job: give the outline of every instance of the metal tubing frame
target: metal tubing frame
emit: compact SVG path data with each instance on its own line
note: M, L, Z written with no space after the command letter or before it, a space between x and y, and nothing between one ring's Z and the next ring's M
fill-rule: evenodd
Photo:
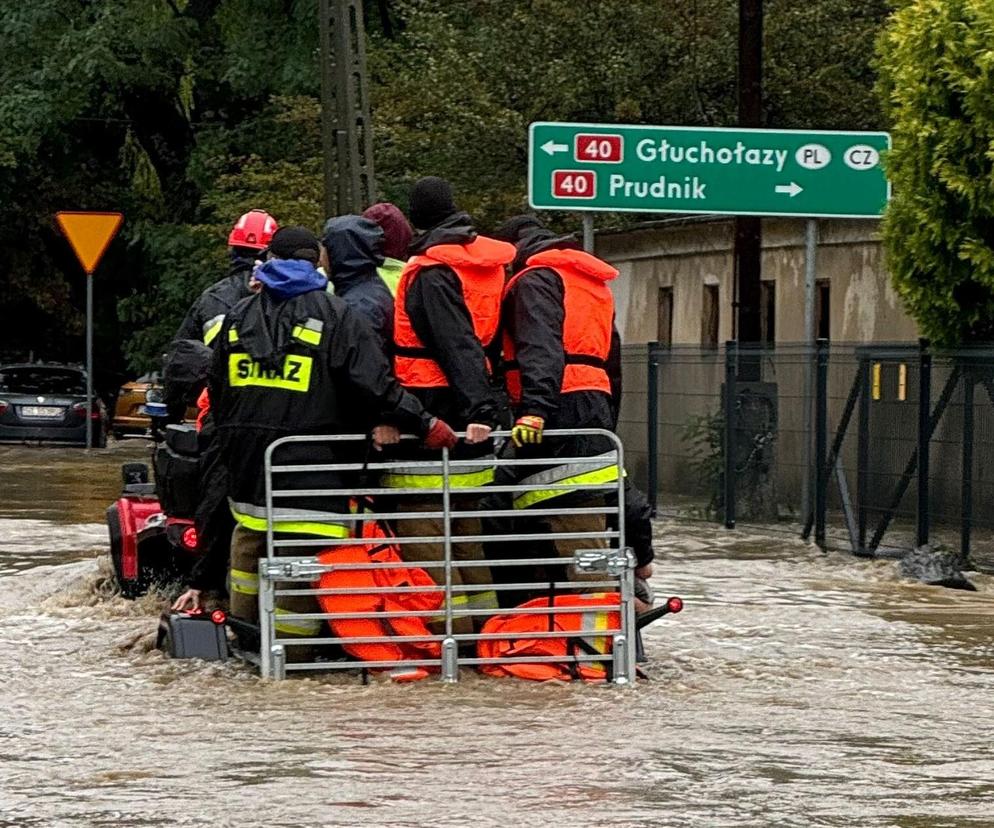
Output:
M911 479L916 473L918 458L917 448L912 454L904 470L894 493L870 542L869 550L872 554L878 547L910 483ZM930 440L949 403L961 376L961 370L960 366L955 366L948 379L932 412L928 430L928 439Z
M815 542L821 549L825 550L826 532L827 491L829 479L829 469L826 464L827 442L827 407L829 354L828 341L824 339L818 339L816 349L815 412Z
M724 426L723 479L725 528L734 529L736 524L736 474L735 470L736 426L738 351L738 344L735 340L726 341L725 371Z
M917 454L918 458L916 504L916 547L925 546L929 540L929 500L930 450L931 432L930 425L932 357L928 350L928 341L919 340L919 390L917 440Z
M878 547L913 477L916 472L918 460L918 453L917 448L912 454L904 470L893 495L869 544L869 553L873 554ZM950 401L962 374L962 365L956 364L947 380L931 414L927 434L929 442Z
M658 356L659 342L650 342L648 346L647 373L647 431L648 473L647 498L650 508L652 518L656 516L658 509L658 473L659 427L658 418L659 410L658 387L658 379L659 363Z
M963 390L963 436L961 474L961 499L962 511L961 518L960 557L963 564L970 560L974 501L973 494L973 461L975 418L975 380L973 374L968 371L964 373Z
M624 545L624 458L622 445L614 433L601 429L546 431L548 437L584 434L604 436L614 444L613 464L620 470L616 483L584 486L547 484L535 485L486 486L473 489L451 489L450 484L451 469L480 462L449 460L448 451L442 451L443 485L438 489L415 489L418 494L441 494L442 513L368 513L341 516L343 521L405 516L422 518L430 514L443 517L443 536L417 540L444 544L444 561L411 562L411 568L446 567L445 586L342 590L275 588L275 581L313 581L319 572L331 569L402 569L397 563L340 565L319 565L315 558L277 555L277 549L293 546L327 547L362 542L356 538L317 538L305 540L276 540L273 531L274 501L285 494L273 488L273 474L310 470L312 466L275 466L272 453L282 444L308 442L341 442L365 439L363 435L300 436L283 438L270 445L265 456L266 514L266 559L260 562L260 672L265 676L282 679L287 671L329 670L424 666L441 668L443 681L458 681L458 664L519 663L564 664L563 656L457 659L458 642L508 639L508 634L453 634L453 618L516 614L550 615L607 612L619 612L620 625L615 629L584 630L577 638L611 638L617 648L608 654L567 656L566 662L612 662L612 682L625 685L635 680L635 654L634 556ZM394 662L365 662L361 660L286 664L285 648L310 643L341 643L342 638L280 638L275 632L273 615L277 595L312 595L378 592L420 592L445 590L446 635L420 639L442 642L443 659L405 660ZM588 539L614 540L618 546L602 550L607 568L604 581L563 582L554 586L569 589L616 586L621 604L588 605L582 608L554 606L497 610L452 608L452 594L479 591L480 585L458 587L452 583L452 542L569 539ZM470 515L519 514L602 514L607 518L616 514L618 529L596 532L532 533L452 536L452 492L518 492L560 488L566 490L617 491L617 504L597 508L514 510L467 510ZM339 618L441 617L437 611L420 611L349 613L281 613L280 618L287 621ZM459 566L502 567L530 564L565 565L570 559L548 558L460 561ZM603 458L541 458L524 462L495 459L494 466L579 464L604 465ZM304 491L314 496L356 494L361 490L290 490L297 497ZM491 584L485 587L494 591L546 586L538 583L522 584ZM397 495L407 490L384 487L360 491L372 494ZM335 470L359 470L363 465L358 464L328 464ZM374 464L385 469L416 464L399 461L395 464ZM549 635L528 635L539 638L562 638L563 632ZM391 538L391 543L414 542L411 538ZM387 636L386 640L403 641L402 637ZM495 432L494 437L507 437L504 432ZM431 460L425 467L438 465Z
M869 387L870 379L870 359L862 355L859 361L858 380L860 387L859 400L857 452L857 475L856 502L858 547L855 551L856 555L866 556L866 542L868 509L867 504L869 480L869 452L870 404L871 396Z
M858 372L852 384L833 442L826 464L830 468L834 467L838 459L855 409L862 392L862 385L861 376ZM801 537L805 540L809 540L814 524L813 511L807 518ZM853 542L853 551L857 550L854 542Z

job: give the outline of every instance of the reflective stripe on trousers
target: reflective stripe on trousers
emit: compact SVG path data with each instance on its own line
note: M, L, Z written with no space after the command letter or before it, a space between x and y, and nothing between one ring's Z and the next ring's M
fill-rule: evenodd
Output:
M338 513L299 509L282 508L274 512L273 531L294 534L312 535L321 537L344 538L350 537L350 528L342 519L346 517ZM265 508L253 504L237 503L229 499L231 511L236 521L247 529L258 532L266 532L268 527Z
M470 609L491 610L495 611L499 609L497 592L491 589L478 592L471 592L453 593L451 603L453 610ZM430 622L444 622L445 617L444 613L431 617Z
M258 595L259 589L259 577L257 572L243 570L232 568L229 573L230 577L230 582L229 587L230 591L245 595L253 596Z
M287 620L280 620L280 617L290 614L296 614L291 611L277 606L274 611L274 627L276 632L299 637L315 637L320 635L323 623L321 619L310 619L298 618L291 621Z
M582 463L578 462L564 464L534 473L518 481L520 485L556 484L562 486L577 486L603 484L615 482L620 478L616 452L612 451L591 457L589 462ZM524 509L553 498L571 493L568 488L555 488L524 491L515 496L513 504L515 509Z

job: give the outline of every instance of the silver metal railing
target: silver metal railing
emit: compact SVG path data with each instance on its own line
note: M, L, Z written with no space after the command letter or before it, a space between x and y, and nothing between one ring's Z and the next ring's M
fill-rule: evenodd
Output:
M291 436L273 442L265 454L266 510L266 557L259 562L260 674L279 679L291 671L427 669L448 682L458 681L460 666L527 664L566 664L573 673L582 665L598 664L615 684L629 684L635 680L634 556L624 543L624 448L614 433L599 429L545 431L545 440L580 436L602 438L612 446L611 452L592 457L511 458L498 449L495 457L455 460L443 449L436 460L381 460L377 462L286 463L287 447L313 443L315 451L351 447L354 452L369 443L367 435ZM346 612L279 612L279 620L284 623L358 619L382 621L401 618L444 619L444 632L428 635L372 635L334 636L323 622L324 634L307 637L281 635L276 627L276 608L282 596L395 595L442 592L443 606L437 610ZM364 511L313 512L314 522L332 521L358 528L362 521L388 522L397 531L382 543L396 545L405 563L328 564L317 561L320 551L375 541L354 537L343 538L277 534L272 527L289 515L281 506L289 498L361 499L365 500ZM564 614L621 619L617 626L586 628L576 635L554 629L515 634L454 631L455 620L533 614L553 616ZM327 571L402 569L407 566L441 574L435 586L319 588L315 582ZM562 638L611 641L611 648L560 655L487 657L476 652L480 641ZM498 609L457 606L459 597L482 592L533 597L583 593L619 593L580 608L572 606L504 607ZM341 656L342 645L425 643L438 642L441 657L371 661ZM616 479L603 482L549 481L530 483L512 476L516 467L527 467L528 476L567 465L573 473L616 466ZM485 519L491 524L523 518L529 531L453 534L453 524L462 519ZM439 486L389 487L371 479L400 471L441 472ZM453 487L453 476L491 463L500 482L477 487ZM534 519L591 516L592 524L577 531L543 531ZM406 560L406 544L441 544L441 560ZM492 574L489 583L456 584L453 571L486 566ZM489 548L483 560L455 560L452 547L461 543L482 543ZM493 556L506 544L544 544L553 554ZM410 536L403 524L417 520L441 521L442 534ZM540 568L555 567L548 577L508 581L499 575L511 566L538 573ZM513 499L527 492L541 492L547 496L532 507L515 509ZM396 499L413 497L431 506L425 511L402 511L394 505ZM310 660L288 659L288 650L299 646L318 654ZM576 549L565 558L551 544L567 541ZM309 512L294 507L291 520L308 520ZM557 506L553 490L569 496L565 506ZM510 436L507 432L493 432L498 447ZM583 579L556 575L570 567ZM479 498L487 496L495 508L481 508ZM342 485L341 477L353 476L355 485ZM312 485L323 476L329 477L329 485ZM301 475L308 475L307 488L299 486Z

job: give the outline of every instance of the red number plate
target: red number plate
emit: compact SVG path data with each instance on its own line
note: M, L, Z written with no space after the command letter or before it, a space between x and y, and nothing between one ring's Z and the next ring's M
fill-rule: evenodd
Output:
M574 156L576 161L587 163L620 163L623 159L623 136L616 134L576 134L574 145Z
M561 198L586 199L596 198L596 177L594 172L588 171L566 170L557 170L553 172L552 188L553 196Z

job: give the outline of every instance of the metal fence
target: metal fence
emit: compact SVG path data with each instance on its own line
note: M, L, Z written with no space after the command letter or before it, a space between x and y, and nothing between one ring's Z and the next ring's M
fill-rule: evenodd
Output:
M568 664L572 677L584 677L584 669L595 664L608 680L621 685L635 680L636 640L633 557L624 544L623 450L620 439L605 430L546 431L545 439L582 434L605 440L612 450L596 457L515 458L500 450L486 461L496 480L485 486L466 485L466 474L479 469L481 460L453 460L445 449L437 461L389 460L356 462L299 462L300 446L313 450L313 457L367 440L362 436L294 436L273 442L266 454L266 558L259 563L260 667L262 675L281 679L290 671L339 670L384 671L424 668L447 682L457 682L461 666ZM309 518L280 504L299 498L350 499L351 509L331 519L352 526L347 538L277 535L273 529L283 521ZM328 563L327 552L364 543L358 528L369 521L392 529L380 544L397 547L400 561ZM324 573L403 573L415 567L434 574L434 584L330 587L318 583ZM276 613L281 597L360 596L372 598L371 608L355 611ZM333 624L344 621L387 622L380 634L284 636L277 629L276 621ZM515 655L512 648L497 655L479 653L482 643L517 639L567 641L570 655ZM377 659L359 658L341 650L352 645L399 645L435 645L437 653ZM525 633L489 632L485 621L529 614L543 617L547 629ZM440 607L428 609L397 608L398 595L441 596ZM439 628L409 634L385 629L396 619L420 619ZM404 550L412 545L438 544L436 560L407 560ZM396 475L438 474L435 486L397 484ZM501 607L480 607L467 600L468 595L495 594ZM555 596L585 595L583 606L558 604ZM458 554L465 544L483 545L483 558ZM570 615L579 625L575 633L564 632L558 621ZM495 574L482 581L464 576L473 567ZM539 596L538 606L518 607L521 596ZM521 497L538 501L523 509L514 507ZM313 485L314 475L328 475L328 484ZM585 471L611 471L582 481ZM573 493L566 504L551 493ZM425 521L435 521L436 531L424 532ZM395 475L392 486L384 485L385 475ZM509 436L497 432L498 447ZM309 519L330 520L326 512ZM298 456L288 460L291 447Z
M886 345L832 344L823 340L812 346L745 347L731 341L720 349L650 346L625 351L626 395L633 391L635 399L626 401L619 430L629 447L629 470L635 469L659 515L757 527L812 538L822 547L844 549L862 556L896 556L921 544L946 545L984 569L994 566L994 513L977 507L994 495L994 350L983 348L950 352L932 350L926 343ZM643 370L645 393L637 394Z

